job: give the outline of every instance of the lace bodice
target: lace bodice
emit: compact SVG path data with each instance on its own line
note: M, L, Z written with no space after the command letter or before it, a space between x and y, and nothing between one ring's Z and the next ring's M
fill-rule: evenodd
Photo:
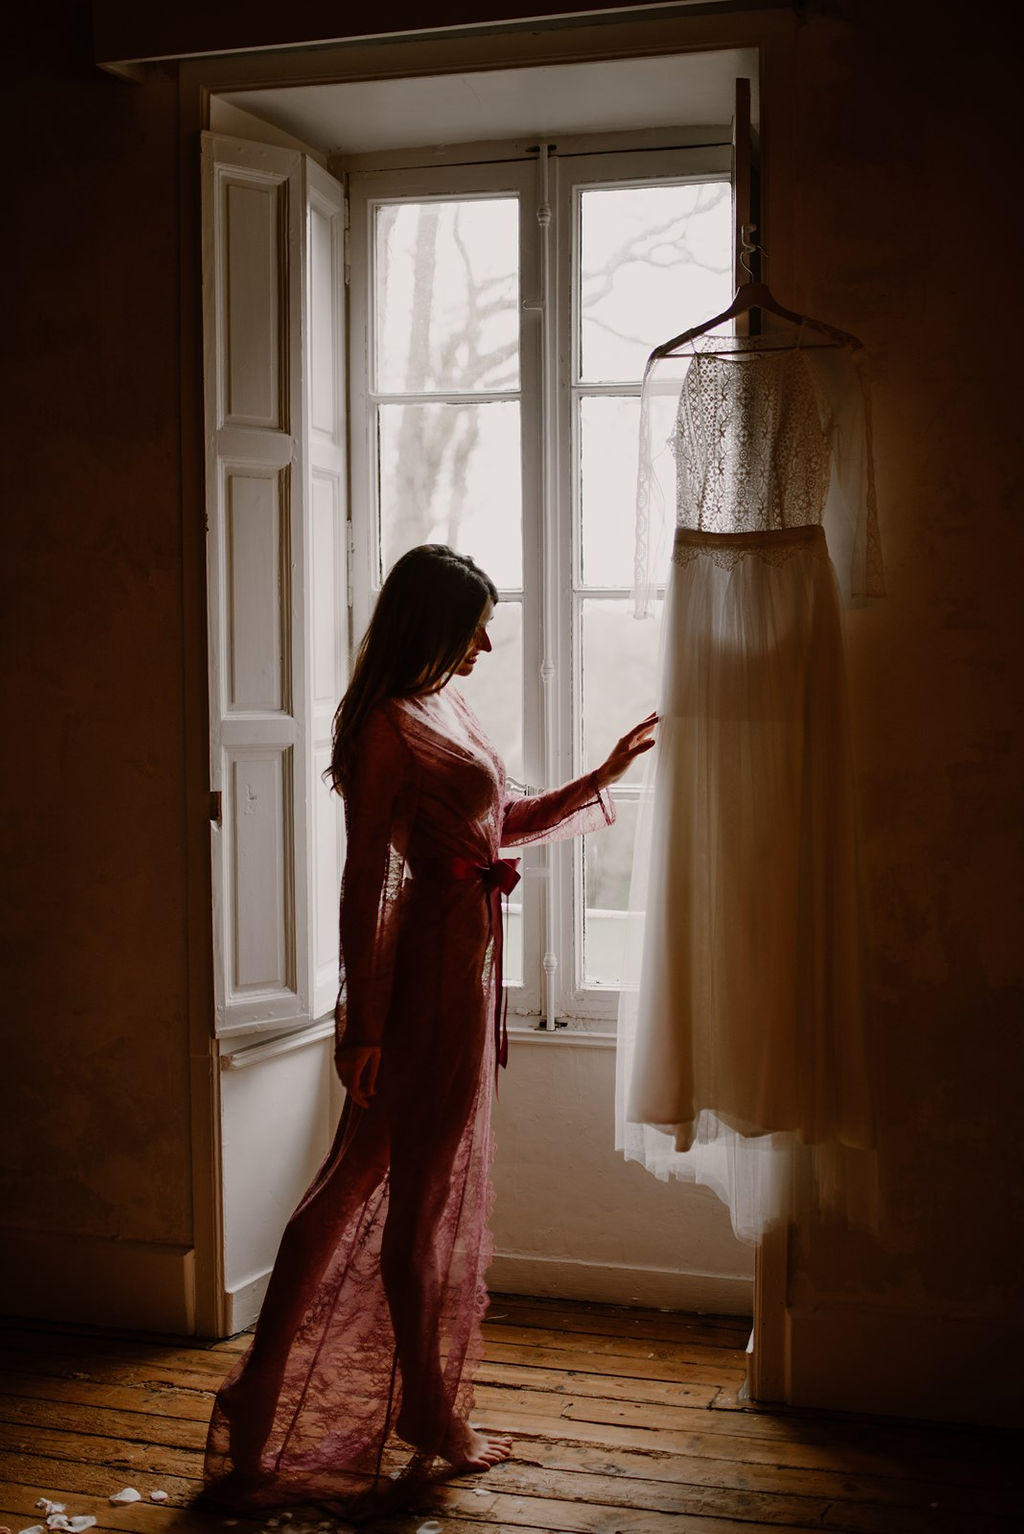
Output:
M691 362L680 394L672 446L676 459L677 526L718 533L749 533L820 523L829 483L829 445L800 349L732 357L698 354Z
M885 593L874 480L870 397L863 348L808 343L798 327L790 334L743 337L707 332L665 355L653 352L645 371L641 397L633 581L636 616L652 614L682 538L688 533L745 540L714 551L718 559L783 557L776 535L801 527L822 526L827 550L846 601Z

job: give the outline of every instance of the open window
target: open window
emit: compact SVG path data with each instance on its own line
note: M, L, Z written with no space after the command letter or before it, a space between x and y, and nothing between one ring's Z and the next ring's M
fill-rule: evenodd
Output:
M588 153L578 139L567 156L546 145L494 146L491 162L351 171L350 342L354 632L363 631L384 574L398 555L419 542L445 541L479 560L502 595L491 625L493 654L462 687L516 780L547 785L588 770L654 702L657 626L634 621L629 604L639 396L645 359L668 327L722 308L733 291L729 144L713 143ZM614 789L619 817L611 832L533 853L511 909L506 961L514 1012L577 1028L611 1015L617 989L639 769Z

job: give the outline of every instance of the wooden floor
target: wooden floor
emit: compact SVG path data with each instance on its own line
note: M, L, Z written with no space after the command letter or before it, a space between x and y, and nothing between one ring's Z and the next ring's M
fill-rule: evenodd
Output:
M1023 1502L1012 1440L996 1432L810 1413L756 1410L741 1403L747 1327L734 1320L495 1295L486 1321L487 1358L478 1376L476 1423L512 1432L515 1457L484 1475L461 1477L427 1493L416 1513L373 1525L392 1534L411 1534L432 1518L446 1534L562 1534L749 1534L825 1530L867 1534L993 1534L1024 1529ZM36 1503L41 1496L65 1503L68 1516L91 1513L105 1529L144 1534L221 1534L226 1520L188 1507L198 1489L211 1395L248 1336L215 1343L8 1321L0 1332L0 1523L15 1533L46 1520ZM236 1520L236 1534L329 1534L312 1508L276 1528L266 1520ZM129 1484L146 1500L129 1507L111 1507L107 1497ZM163 1506L147 1500L157 1487L169 1493Z

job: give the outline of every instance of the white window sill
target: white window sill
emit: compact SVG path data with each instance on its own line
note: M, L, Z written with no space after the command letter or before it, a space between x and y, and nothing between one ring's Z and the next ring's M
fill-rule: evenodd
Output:
M526 1016L516 1018L510 1017L508 1023L508 1035L510 1044L540 1043L546 1047L554 1045L594 1048L614 1048L617 1040L616 1031L568 1025L554 1030L543 1029Z

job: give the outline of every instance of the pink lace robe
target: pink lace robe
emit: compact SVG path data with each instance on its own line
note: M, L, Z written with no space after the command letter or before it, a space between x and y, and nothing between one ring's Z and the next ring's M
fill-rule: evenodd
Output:
M491 1254L491 1105L495 1065L492 915L486 880L475 871L494 864L500 847L567 837L612 823L613 803L590 774L555 791L509 799L502 764L459 693L452 686L427 697L386 701L365 724L345 806L348 837L341 906L342 985L338 1007L338 1042L381 1044L377 1091L366 1111L347 1098L330 1152L285 1228L252 1345L218 1392L209 1428L204 1474L207 1496L243 1510L317 1499L359 1517L396 1505L430 1470L450 1423L471 1411L473 1369L482 1352L480 1321L487 1304L484 1276Z

